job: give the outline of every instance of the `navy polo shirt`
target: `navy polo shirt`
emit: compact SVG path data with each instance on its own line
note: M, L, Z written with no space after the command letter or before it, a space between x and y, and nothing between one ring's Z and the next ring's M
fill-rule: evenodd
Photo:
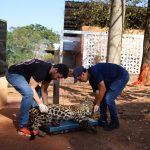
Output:
M108 63L99 63L89 68L88 71L90 75L89 82L92 87L94 93L98 88L98 84L102 81L104 81L106 88L108 88L111 83L116 80L121 78L127 74L127 71L122 67L116 64Z
M52 66L52 64L44 61L43 60L35 59L31 59L33 60L26 61L21 63L15 64L11 66L10 67L8 70L9 73L12 73L19 74L25 77L26 81L29 83L31 76L35 79L34 80L38 82L45 81L49 83L51 81L51 77L49 73L50 70Z

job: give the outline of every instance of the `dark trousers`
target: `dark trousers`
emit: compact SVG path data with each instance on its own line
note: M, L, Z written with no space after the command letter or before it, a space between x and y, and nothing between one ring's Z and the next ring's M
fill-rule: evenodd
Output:
M118 114L117 112L115 100L120 94L125 87L127 83L129 80L129 75L127 72L125 75L120 78L119 78L114 81L107 87L107 91L106 92L104 98L101 103L100 108L100 117L101 115L100 121L105 122L107 121L107 108L109 111L110 115L111 123L118 121Z

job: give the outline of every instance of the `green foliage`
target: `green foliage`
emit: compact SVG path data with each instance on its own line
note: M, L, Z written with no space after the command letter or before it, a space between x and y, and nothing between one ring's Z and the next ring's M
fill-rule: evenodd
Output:
M127 7L126 11L125 20L125 28L132 29L143 29L145 28L146 20L146 9L141 7Z
M43 60L48 61L52 63L54 63L54 55L50 53L49 53L43 57Z
M95 2L91 1L93 2L83 3L70 3L69 6L70 9L66 11L66 17L69 18L70 22L71 20L73 25L74 23L74 26L80 28L84 25L92 26L107 27L109 26L110 10L110 4L101 2ZM146 21L146 8L144 7L138 7L128 6L126 7L125 18L125 29L144 29ZM134 5L139 3L141 1L139 0L130 3Z
M7 53L7 61L9 65L23 60L34 58L35 56L33 53L34 49L35 51L36 49L41 42L42 41L48 41L46 42L51 44L49 45L44 44L50 49L52 47L51 43L58 43L59 41L60 35L54 32L50 29L48 29L42 25L36 24L34 25L32 24L28 26L18 27L14 28L12 27L11 31L7 33L7 49L6 47Z
M7 53L7 62L9 66L17 62L19 62L34 58L34 56L32 52L22 52L18 50L14 51L12 51L8 50Z
M97 4L96 2L92 2L90 3L86 3L80 6L80 7L79 11L76 12L72 14L79 17L77 17L82 23L82 25L97 26L101 25L101 27L104 27L108 25L109 15L109 6L105 4L101 3Z

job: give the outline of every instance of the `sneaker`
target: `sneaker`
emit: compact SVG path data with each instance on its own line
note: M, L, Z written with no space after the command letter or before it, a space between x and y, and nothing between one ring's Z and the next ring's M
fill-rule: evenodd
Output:
M107 131L111 131L115 129L118 129L119 127L119 122L116 122L112 123L108 124L110 125L104 126L104 130Z
M99 120L98 123L99 126L104 127L108 125L107 121L103 121Z
M30 137L31 136L31 132L28 128L24 127L23 128L19 128L18 130L18 134L21 135L29 136ZM38 133L38 131L37 130L33 130L34 135L37 135Z

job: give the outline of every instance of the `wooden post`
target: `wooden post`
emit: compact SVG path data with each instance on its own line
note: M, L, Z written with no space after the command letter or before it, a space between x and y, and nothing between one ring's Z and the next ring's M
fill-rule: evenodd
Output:
M64 35L62 31L61 36L61 41L60 39L61 42L59 50L55 50L54 52L55 58L55 64L62 63L63 61L63 37ZM60 82L56 80L54 81L53 90L53 103L55 104L59 104L59 88Z
M59 104L59 81L57 80L56 79L53 83L53 104Z
M53 103L55 104L59 104L59 81L58 80L54 80L53 83ZM58 64L59 62L59 51L54 51L54 56L55 54L54 58L55 56L55 64Z

